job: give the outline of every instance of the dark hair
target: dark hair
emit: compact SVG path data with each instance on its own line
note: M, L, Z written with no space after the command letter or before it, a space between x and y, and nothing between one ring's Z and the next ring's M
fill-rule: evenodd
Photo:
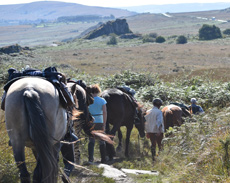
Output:
M153 105L156 106L160 107L163 103L161 99L157 98L153 100Z

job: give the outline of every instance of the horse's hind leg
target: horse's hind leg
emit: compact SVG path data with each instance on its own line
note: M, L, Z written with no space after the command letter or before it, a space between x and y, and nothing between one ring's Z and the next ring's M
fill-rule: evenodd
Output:
M30 175L28 171L27 170L25 162L25 159L24 146L17 144L18 145L14 144L13 143L13 148L14 156L18 169L19 167L20 175L21 183L30 183Z
M130 137L132 128L130 129L131 128L127 128L126 137L126 142L125 155L127 157L129 157L129 149Z
M121 152L122 150L122 133L120 127L118 130L118 134L119 144L116 149L117 152Z

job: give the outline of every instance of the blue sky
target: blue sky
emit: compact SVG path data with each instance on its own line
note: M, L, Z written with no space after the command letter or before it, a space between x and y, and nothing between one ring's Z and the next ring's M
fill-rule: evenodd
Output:
M230 0L172 0L154 0L156 1L150 0L56 0L54 1L70 2L75 3L92 6L112 7L122 7L131 6L148 5L165 4L169 4L188 3L206 3L225 2L230 2ZM12 4L16 4L27 3L38 1L43 1L41 0L0 0L0 5ZM50 0L48 1L52 1L54 0Z

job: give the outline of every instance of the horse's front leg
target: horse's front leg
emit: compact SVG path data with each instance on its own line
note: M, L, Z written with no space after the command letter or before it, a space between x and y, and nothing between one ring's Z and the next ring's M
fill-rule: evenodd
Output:
M25 150L23 145L20 145L20 143L16 144L13 143L12 145L13 147L14 156L18 169L19 167L20 175L21 183L30 183L30 175L28 171L27 170L25 162L25 155L24 150Z
M117 152L121 152L122 150L122 133L120 127L118 130L118 134L119 144L116 149Z
M107 143L106 144L106 149L107 155L108 155L110 160L113 160L113 158L116 154L116 152L114 146L114 145ZM110 132L106 132L108 133L115 136L116 132L119 128L118 125L114 125L111 131Z
M129 148L130 136L132 129L133 128L127 128L126 137L126 142L125 155L127 157L129 157Z

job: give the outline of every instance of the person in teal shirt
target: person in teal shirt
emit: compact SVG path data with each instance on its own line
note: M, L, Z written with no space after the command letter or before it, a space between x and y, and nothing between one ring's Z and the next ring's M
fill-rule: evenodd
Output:
M94 130L100 130L105 131L105 127L107 118L107 114L106 103L107 103L105 99L98 96L100 94L101 90L98 84L94 84L96 85L91 86L91 91L94 98L94 103L90 105L89 106L89 111L94 118ZM89 159L88 159L90 164L92 164L94 160L94 156L93 158L94 153L95 139L94 137L90 137L89 139L88 150ZM106 161L106 157L105 159L106 153L105 141L101 140L99 141L100 145L101 163L105 163Z

